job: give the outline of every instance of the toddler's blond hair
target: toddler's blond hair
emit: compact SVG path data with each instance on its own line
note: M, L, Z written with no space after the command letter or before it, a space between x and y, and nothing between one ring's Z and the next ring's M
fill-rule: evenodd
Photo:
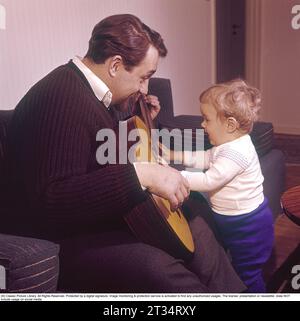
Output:
M261 98L260 91L257 89L248 85L243 79L236 79L231 81L214 85L203 92L200 96L200 103L211 103L216 109L219 116L227 118L230 117L234 117L238 123L240 130L247 133L251 132L254 123L258 118L258 113L261 107Z

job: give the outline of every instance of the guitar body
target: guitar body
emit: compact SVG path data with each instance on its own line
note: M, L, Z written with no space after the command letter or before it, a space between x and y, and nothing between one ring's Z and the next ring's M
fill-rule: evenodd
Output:
M177 258L188 259L192 257L194 250L194 245L192 235L187 221L181 210L172 211L168 201L156 195L147 192L147 200L137 206L124 217L126 222L138 239L148 244L162 249ZM127 121L128 131L135 129L140 132L140 141L134 145L135 147L134 151L136 156L136 161L152 161L156 158L151 152L151 137L149 128L139 116L134 116Z

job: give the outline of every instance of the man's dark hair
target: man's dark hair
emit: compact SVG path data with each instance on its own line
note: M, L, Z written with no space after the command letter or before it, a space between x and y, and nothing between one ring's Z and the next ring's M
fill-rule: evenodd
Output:
M150 45L153 45L158 51L160 57L165 57L167 54L167 50L160 34L149 27L146 24L142 23L140 19L133 15L127 14L120 14L107 17L101 21L94 27L91 38L89 42L89 48L85 57L89 58L96 63L103 63L110 57L116 55L120 55L123 59L126 70L130 70L144 59Z

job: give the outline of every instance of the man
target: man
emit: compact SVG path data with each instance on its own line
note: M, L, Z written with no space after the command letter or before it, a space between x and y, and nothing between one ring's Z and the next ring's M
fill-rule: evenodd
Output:
M146 199L145 189L169 200L173 208L179 207L188 196L189 190L187 182L175 169L147 163L99 165L96 160L96 151L100 144L96 139L97 132L103 128L115 129L116 123L111 106L120 104L130 95L139 92L147 92L148 81L157 68L159 57L165 57L167 52L161 36L132 15L114 15L103 20L94 27L86 56L82 59L77 57L65 65L58 67L30 89L16 108L9 132L8 174L13 197L23 206L18 212L23 219L21 228L31 235L58 240L61 246L60 262L61 266L60 284L63 288L78 291L115 292L240 292L245 288L233 270L223 250L218 244L203 219L195 212L190 221L196 248L195 254L191 262L184 262L169 255L161 250L140 242L133 236L123 221L123 216ZM159 108L154 100L152 112L153 118Z

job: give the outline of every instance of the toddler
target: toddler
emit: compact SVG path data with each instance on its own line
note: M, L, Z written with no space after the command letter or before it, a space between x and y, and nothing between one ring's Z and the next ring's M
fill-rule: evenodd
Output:
M202 126L208 135L210 142L214 147L206 151L184 152L184 162L185 166L207 170L203 172L182 171L182 175L187 178L191 190L202 192L207 192L217 226L225 248L229 250L234 268L251 293L266 292L262 274L262 267L269 257L272 249L273 241L273 220L271 211L263 192L263 178L258 157L256 151L249 135L257 116L261 101L259 90L247 85L245 81L238 79L226 83L214 85L200 95L201 111L203 118Z

